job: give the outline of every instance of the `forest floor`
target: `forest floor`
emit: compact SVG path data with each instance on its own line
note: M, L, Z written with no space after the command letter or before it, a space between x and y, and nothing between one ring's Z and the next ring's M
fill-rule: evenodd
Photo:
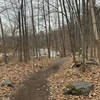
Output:
M15 88L5 87L0 87L0 97L5 97L13 95L11 100L33 100L34 97L34 100L100 100L100 67L98 66L93 65L89 65L85 72L83 73L80 68L73 68L71 67L73 63L72 62L71 57L67 57L67 58L48 59L34 60L27 64L23 63L10 64L4 65L6 64L1 64L0 67L1 72L2 72L0 76L0 82L1 84L3 80L11 80L14 84ZM83 96L73 96L63 95L63 90L68 83L74 81L79 81L92 82L94 85L94 90L90 92L89 96L85 97ZM1 98L0 100L2 100ZM5 98L4 100L6 100Z
M85 72L84 71L83 73L81 68L70 67L72 66L72 61L70 60L71 61L67 62L62 66L60 68L57 72L56 74L49 75L51 76L48 78L50 90L50 96L51 100L100 100L100 66L98 65L99 66L93 65L91 64L87 66L87 68ZM63 91L66 86L71 82L73 81L77 81L90 82L94 84L94 90L89 93L89 96L78 96L66 95L65 97L64 92L65 91Z
M15 93L18 88L22 86L23 81L24 81L34 73L38 73L39 71L43 71L47 69L48 69L48 65L55 61L56 60L58 60L54 58L50 59L46 58L42 58L41 60L34 59L34 60L27 63L27 64L23 62L21 63L11 63L7 64L1 63L0 65L0 100L7 100L5 99L1 99L1 98L5 98L9 97L14 93ZM6 80L10 80L14 85L14 88L9 87L7 86L3 86L2 88L1 84Z
M50 96L49 90L47 78L52 74L56 73L60 66L61 65L68 59L65 58L61 59L61 58L56 61L50 64L47 70L41 71L36 72L38 73L33 73L28 79L23 82L23 86L19 88L17 92L11 97L11 100L34 100L32 99L37 100L49 100L49 94Z

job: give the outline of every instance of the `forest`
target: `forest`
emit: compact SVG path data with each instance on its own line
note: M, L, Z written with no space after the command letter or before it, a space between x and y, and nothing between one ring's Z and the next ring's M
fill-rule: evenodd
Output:
M0 0L0 100L100 100L100 41L100 26L99 22L100 18L100 0Z

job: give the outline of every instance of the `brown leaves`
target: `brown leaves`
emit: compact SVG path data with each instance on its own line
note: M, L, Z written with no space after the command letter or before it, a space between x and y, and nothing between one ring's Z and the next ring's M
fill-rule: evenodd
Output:
M31 76L29 75L35 72L38 72L39 70L43 70L47 69L49 63L50 63L56 59L40 59L42 60L37 60L31 61L27 64L23 63L12 63L5 65L6 64L1 64L0 67L0 83L2 83L4 80L9 80L14 83L14 87L15 87L14 89L6 86L2 87L1 88L1 84L0 85L0 97L9 96L16 91L17 88L22 84L23 80L24 80L28 77Z
M88 70L84 73L83 73L78 69L80 68L71 68L72 62L70 61L71 62L66 62L66 64L60 68L60 69L56 74L52 74L48 79L50 88L51 96L52 99L59 100L100 100L100 68L95 66L93 67L92 65L91 71L88 71ZM90 93L88 97L78 96L64 96L63 94L63 90L68 83L72 81L83 81L90 82L94 83L94 90Z

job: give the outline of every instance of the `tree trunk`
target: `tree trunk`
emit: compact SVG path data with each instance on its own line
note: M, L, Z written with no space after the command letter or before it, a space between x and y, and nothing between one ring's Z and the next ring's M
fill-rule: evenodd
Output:
M6 49L5 44L6 46L4 35L3 27L1 17L0 18L0 22L1 28L2 40L3 53L5 55L3 55L5 63L7 64L7 58Z

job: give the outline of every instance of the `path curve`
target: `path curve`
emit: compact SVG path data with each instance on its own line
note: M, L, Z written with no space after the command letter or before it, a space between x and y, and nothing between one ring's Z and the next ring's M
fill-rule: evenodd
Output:
M56 73L60 66L67 61L69 60L66 58L60 58L59 60L51 64L49 68L45 71L40 71L36 73L35 73L29 78L23 82L23 86L20 88L18 90L11 98L11 100L48 100L49 94L49 88L47 84L48 84L47 78L48 78L50 74L55 73Z

